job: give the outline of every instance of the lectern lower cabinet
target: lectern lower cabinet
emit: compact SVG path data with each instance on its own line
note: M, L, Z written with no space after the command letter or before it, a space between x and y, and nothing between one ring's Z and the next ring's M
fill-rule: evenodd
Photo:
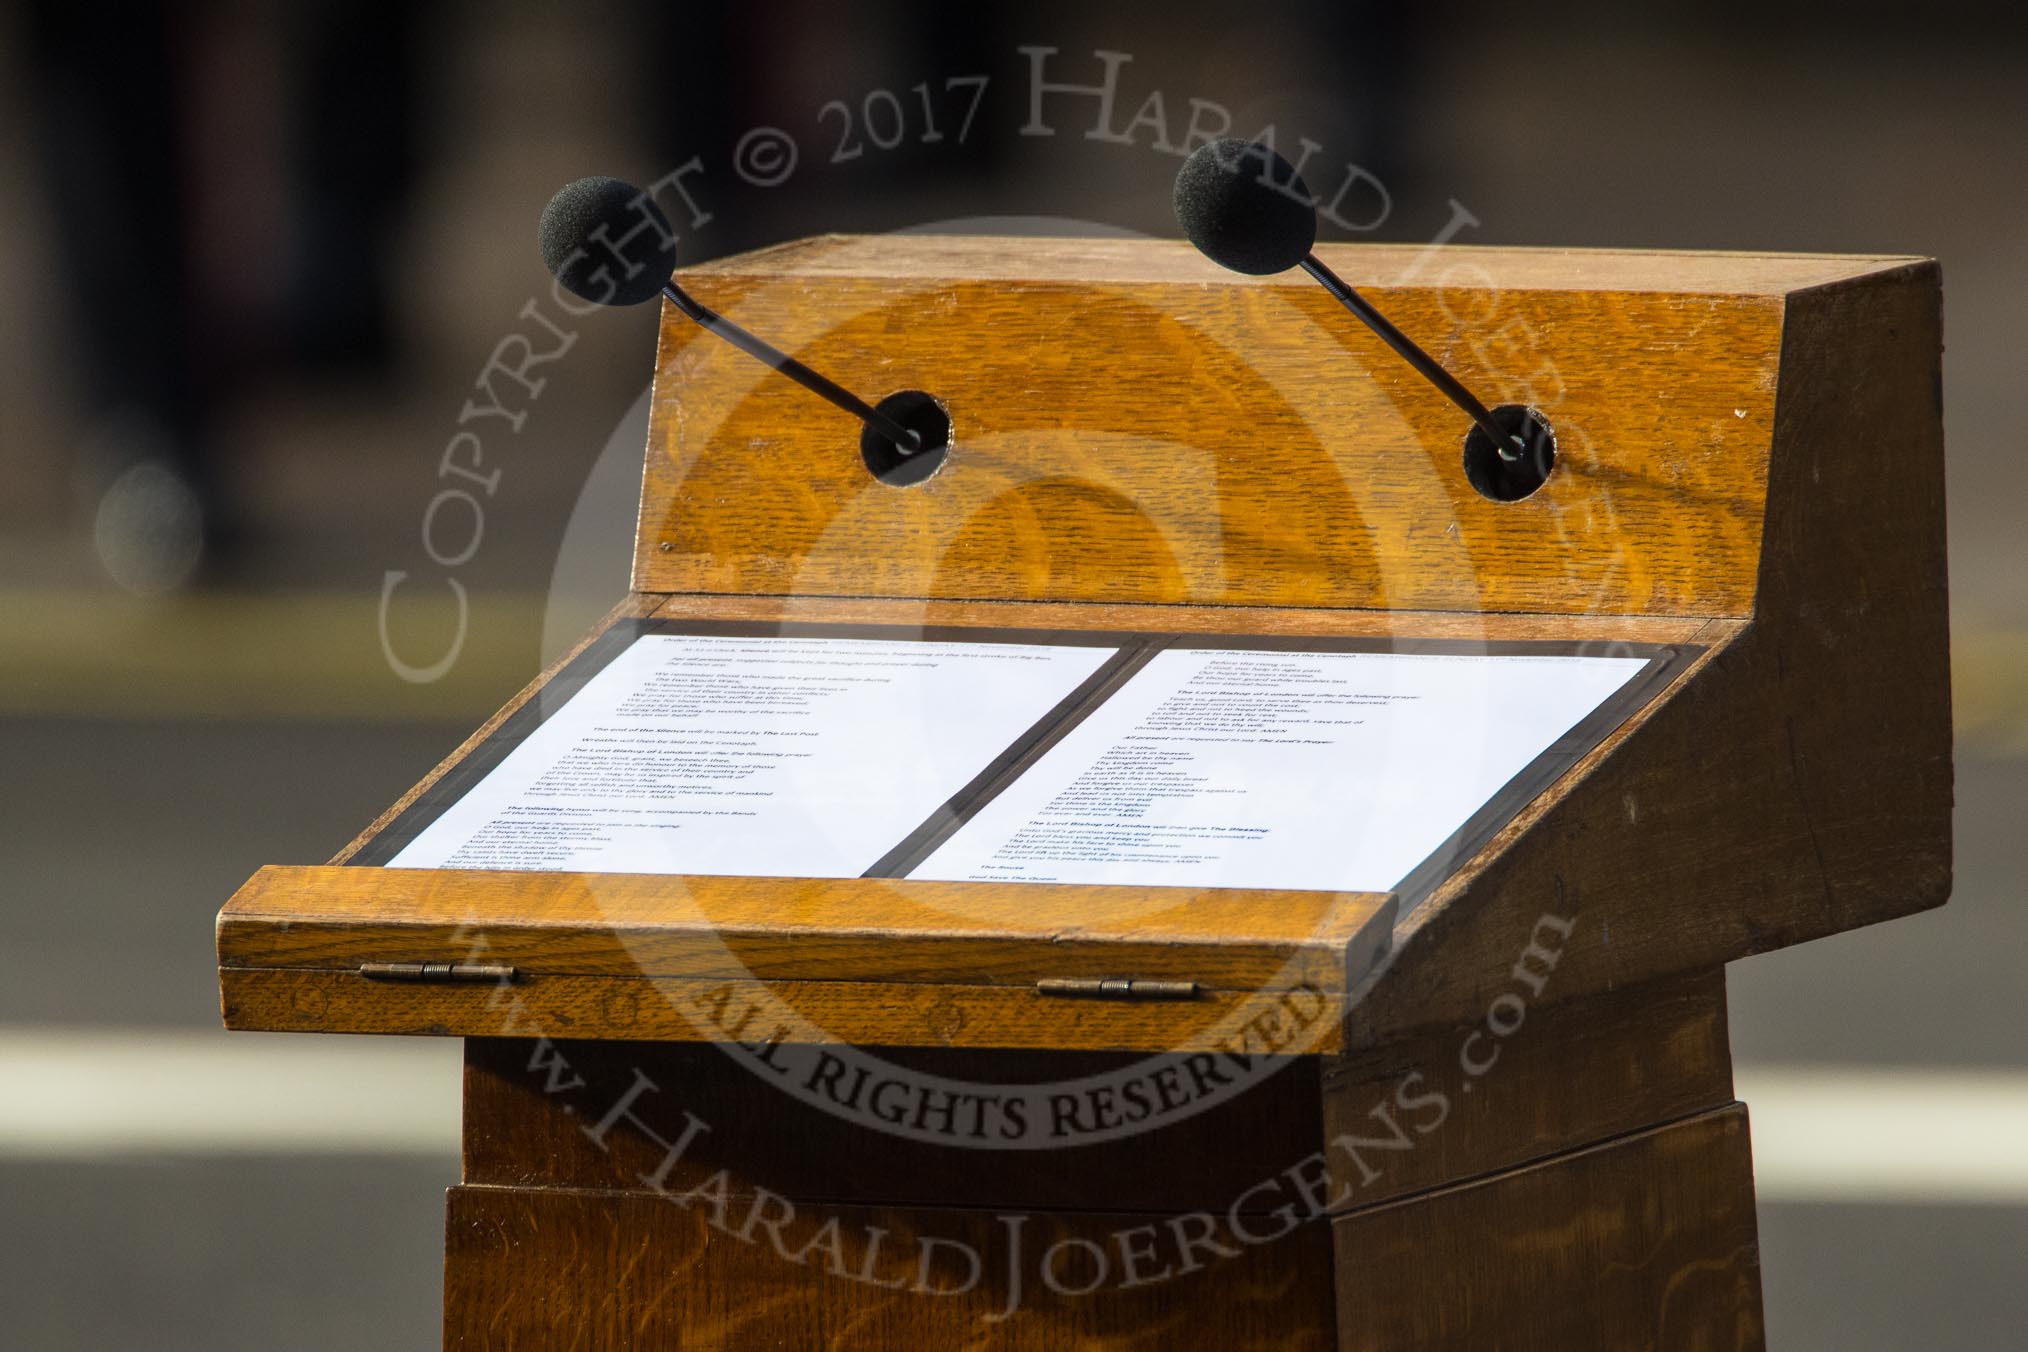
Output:
M1238 277L1164 241L820 237L696 269L695 295L861 392L928 391L954 427L948 457L917 482L862 449L858 428L672 314L663 317L630 593L590 635L327 866L262 868L219 916L221 1002L231 1028L465 1038L463 1181L448 1194L444 1341L451 1348L790 1347L1696 1349L1763 1345L1748 1113L1731 1088L1723 971L1730 960L1940 904L1949 892L1949 735L1936 266L1909 258L1325 247L1323 257L1491 402L1532 406L1556 435L1541 484L1487 495L1458 414L1306 282ZM810 827L728 855L720 847L812 783L763 738L712 747L660 731L787 688L770 654L848 651L889 664L818 671L827 699L866 699L864 789L841 827L835 774ZM1350 729L1369 737L1342 803L1330 778L1231 784L1217 767L1284 732L1291 763ZM1344 659L1420 658L1467 693L1418 734L1385 731L1426 705L1333 676ZM1502 770L1477 765L1603 661L1630 673ZM1000 677L938 693L924 670L1018 661L1031 708L999 746ZM1424 781L1477 768L1500 782L1415 844ZM1178 837L1161 814L1221 792L1255 844ZM1132 764L1019 799L1110 726ZM934 812L895 815L922 764L971 755ZM1034 819L970 863L938 864L1010 810ZM1279 664L1319 689L1248 694L1226 678ZM630 774L638 820L568 806ZM1386 876L1333 882L1339 862L1412 852ZM623 669L654 642L690 665L673 678ZM1139 692L1185 666L1205 680L1135 712ZM1091 790L1117 818L1111 837L1077 826ZM916 743L880 732L906 688ZM483 818L418 868L417 849ZM1245 847L1259 876L1218 863Z

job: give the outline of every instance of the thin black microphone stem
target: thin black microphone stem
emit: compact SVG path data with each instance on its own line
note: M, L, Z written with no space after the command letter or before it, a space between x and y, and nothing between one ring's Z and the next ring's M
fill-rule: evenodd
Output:
M831 380L696 301L672 281L663 285L662 292L684 315L712 333L792 379L840 409L851 414L890 441L906 456L922 450L921 436L871 406Z
M1389 346L1475 422L1490 439L1503 460L1518 461L1526 447L1520 438L1500 428L1487 408L1467 388L1311 253L1302 260L1301 266Z

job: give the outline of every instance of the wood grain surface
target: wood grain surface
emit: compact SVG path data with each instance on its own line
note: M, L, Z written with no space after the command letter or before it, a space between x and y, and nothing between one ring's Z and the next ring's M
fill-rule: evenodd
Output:
M267 867L220 914L220 956L227 964L317 967L366 959L511 962L535 972L953 981L1029 985L1043 977L1118 974L1196 980L1217 989L1269 981L1296 960L1306 981L1342 988L1344 952L1358 939L1385 932L1392 901L1386 894L915 881L379 869ZM481 938L486 958L467 957L468 946Z
M681 594L658 598L657 619L774 623L785 626L874 624L894 626L999 628L1134 633L1504 642L1551 641L1584 645L1701 643L1737 631L1738 622L1692 616L1586 615L1086 603L932 599Z
M1461 472L1464 420L1307 280L1237 278L1170 242L907 238L807 240L695 270L696 295L862 393L928 388L952 410L957 446L940 474L911 489L875 483L859 461L856 426L665 312L635 558L635 591L609 616L894 625L1700 645L1703 655L1405 916L1378 894L311 868L262 869L219 916L220 995L230 1027L470 1035L464 1184L450 1196L444 1339L452 1347L825 1346L1757 1349L1763 1343L1746 1115L1731 1099L1722 963L1940 903L1950 890L1950 743L1940 407L1940 277L1932 262L1895 258L1325 246L1324 258L1487 399L1535 404L1557 427L1558 465L1541 491L1515 504L1481 499ZM812 1046L873 1045L926 1070L1015 1081L1088 1072L1153 1049L1232 1054L1234 1026L1265 1034L1290 988L1314 992L1330 1026L1264 1088L1147 1136L1020 1159L887 1141L780 1096L734 1058L791 1037L747 1009L785 1012ZM1059 1240L1118 1257L1119 1236L1200 1206L1232 1258L1066 1298L1020 1265ZM674 1176L692 1188L725 1171L725 1195L680 1204L641 1186L658 1145L638 1132L589 1149L581 1120L621 1080L647 1067L670 1092L652 1123L666 1138L680 1104L722 1121ZM1258 1245L1236 1228L1278 1214L1268 1193L1221 1211L1243 1179L1283 1171L1306 1157L1335 1214ZM852 1279L939 1235L989 1256L979 1281L942 1295ZM1136 1004L1041 997L1037 979L1122 976L1201 982L1195 1000ZM510 985L425 986L365 980L362 961L513 964ZM553 667L360 839L368 839L551 679ZM546 1048L583 1068L571 1098L540 1065ZM1004 1322L1009 1266L1031 1273L1018 1315ZM794 1222L752 1223L762 1198L793 1199Z
M221 1007L226 1027L243 1030L488 1037L533 1035L719 1042L741 1035L718 1018L724 1010L755 1011L747 1036L823 1044L886 1044L920 1047L1079 1049L1154 1053L1240 1050L1281 1038L1278 1028L1291 1022L1284 999L1303 1006L1302 1051L1328 1055L1343 1046L1344 993L1304 986L1204 991L1191 1000L1141 1002L1043 997L1029 987L937 981L774 980L551 974L524 977L505 990L489 985L434 985L366 980L350 968L221 967Z
M1756 1352L1765 1346L1746 1111L1735 1105L1483 1180L1355 1212L1336 1218L1338 1347L1345 1352L1563 1352Z
M1298 989L1330 1010L1311 1045L1319 1052L1337 1047L1343 993L1373 966L1391 935L1394 898L1379 894L1034 885L420 870L328 866L262 869L221 912L218 929L222 1007L228 1027L509 1036L530 1026L575 1037L709 1039L726 1035L699 1012L735 998L743 1004L776 1001L812 1027L798 1039L936 1046L1049 1046L1161 1050L1219 1045ZM1123 977L1199 983L1196 999L1143 1002L1052 998L1037 993L1038 980ZM508 964L521 972L516 984L430 986L362 978L362 962Z
M1166 1244L1162 1218L1132 1213L1051 1212L1010 1218L985 1210L801 1204L767 1209L751 1227L749 1200L678 1202L651 1194L460 1186L448 1195L444 1347L451 1349L571 1348L594 1352L642 1348L725 1349L1013 1349L1017 1352L1163 1352L1186 1347L1251 1352L1318 1352L1333 1347L1330 1234L1314 1223L1272 1242L1246 1243L1215 1217L1209 1239L1234 1255L1190 1268ZM1073 1291L1096 1277L1109 1281L1102 1298L1059 1293L1036 1266L1052 1254L1054 1286ZM1121 1246L1154 1255L1132 1271L1144 1277L1167 1266L1173 1276L1131 1284ZM959 1247L981 1257L976 1282Z
M1353 1045L1380 1045L1424 1028L1467 1022L1510 985L1510 969L1545 914L1574 925L1554 981L1564 997L1723 962L1941 905L1951 890L1951 735L1940 403L1941 301L1937 269L1929 263L1796 295L1785 332L1768 534L1754 619L1737 639L1716 647L1663 699L1602 745L1404 920L1387 968L1361 998Z
M1368 1141L1365 1149L1326 1151L1335 1190L1350 1194L1340 1209L1369 1206L1389 1198L1493 1173L1733 1102L1723 969L1712 969L1569 1000L1538 999L1530 982L1515 978L1508 993L1516 999L1482 1011L1474 1020L1329 1060L1323 1084L1324 1137ZM1545 978L1542 995L1554 995L1555 968L1539 957L1528 965L1533 978Z
M1265 1215L1288 1201L1254 1186L1317 1149L1320 1060L1294 1057L1198 1110L1166 1112L1143 1131L1107 1141L1081 1134L1097 1122L1094 1095L1120 1114L1132 1108L1117 1089L1122 1077L1149 1073L1147 1058L1064 1051L953 1051L873 1046L865 1049L880 1069L870 1091L853 1071L829 1077L822 1061L796 1086L736 1048L648 1042L537 1041L519 1038L466 1041L464 1183L505 1186L642 1191L658 1177L664 1190L683 1191L726 1169L743 1195L760 1188L796 1198L858 1204L1168 1213L1205 1209ZM953 1109L946 1141L910 1139L813 1106L809 1097L885 1092L881 1102L906 1120L929 1099L920 1088L949 1083L965 1086L1044 1086L1058 1101L1016 1130L1026 1148L995 1148L1011 1119L996 1110ZM1165 1076L1177 1105L1188 1109L1203 1089L1216 1093L1234 1065L1218 1057ZM683 1139L692 1118L705 1124L671 1165L666 1144ZM623 1100L628 1111L594 1139L585 1124L603 1122Z
M990 396L1009 436L1053 433L1022 422L1034 406L1083 410L1105 384L1114 431L1014 456L989 509L954 489L891 490L828 460L822 416L778 418L779 397L727 403L728 367L669 327L644 494L644 521L677 510L700 551L644 532L644 585L685 593L631 596L613 615L1138 628L1237 632L1701 642L1707 655L1401 921L1397 955L1369 983L1353 1043L1367 1047L1474 1018L1545 914L1575 918L1557 998L1643 982L1938 903L1948 891L1948 710L1938 402L1939 282L1933 265L1895 260L1456 251L1383 296L1399 316L1463 318L1482 346L1502 305L1577 402L1597 399L1611 433L1524 503L1398 493L1396 469L1440 486L1455 467L1413 436L1382 451L1343 418L1287 426L1242 452L1228 434L1280 416L1231 354L1348 366L1347 343L1284 321L1323 296L1210 270L1170 245L1076 242L815 240L703 270L716 299L784 320L781 341L858 362L941 362ZM861 1006L853 981L940 982L965 990L1049 975L1178 975L1235 993L1280 961L1322 912L1298 895L1166 905L1130 890L1099 906L1115 930L1079 950L1085 892L1040 887L922 902L894 884L582 879L496 874L415 882L390 870L258 877L221 919L222 966L304 969L284 981L231 973L237 1018L280 1017L279 1000L365 1017L328 975L362 960L443 958L439 943L475 927L543 973L682 983L740 974L686 968L685 945L723 944L760 980L837 977L824 998ZM397 1017L406 1026L501 1029L470 1014L468 995L408 995ZM1403 279L1415 255L1354 249L1331 258L1353 281ZM1358 381L1307 373L1293 384L1320 399L1382 399L1386 362ZM977 301L981 318L947 343L918 342L925 321ZM1406 393L1381 422L1406 436L1432 414ZM1014 309L1032 302L1058 339L1020 342ZM1073 388L1087 352L1104 353L1109 380ZM550 989L551 1008L583 1014L593 1002ZM1320 484L1350 458L1366 457L1354 478ZM1581 603L1565 586L1581 576L1602 585ZM1661 403L1635 386L1666 371Z
M957 447L935 478L902 490L873 481L859 460L856 423L799 394L671 311L664 316L635 571L637 590L1679 615L1745 614L1751 606L1764 503L1782 303L1769 293L1614 290L1605 257L1560 260L1560 283L1496 250L1444 258L1439 273L1409 286L1375 285L1371 298L1487 401L1532 403L1558 428L1558 467L1543 489L1519 503L1492 503L1466 485L1460 454L1469 422L1307 278L1244 279L1156 244L977 239L924 241L915 249L828 240L694 275L697 296L860 392L929 389L952 410ZM1398 273L1400 253L1347 246L1325 254L1356 285ZM1791 278L1826 278L1855 263L1795 262Z
M1323 242L1316 254L1348 280L1390 286L1495 284L1517 290L1654 292L1684 294L1781 296L1865 275L1911 261L1903 255L1745 251L1391 244ZM684 277L711 277L714 281L857 278L934 279L963 276L987 281L1120 282L1273 289L1286 279L1230 273L1208 262L1193 246L1182 240L1057 237L990 238L973 235L832 235L795 240L685 268Z

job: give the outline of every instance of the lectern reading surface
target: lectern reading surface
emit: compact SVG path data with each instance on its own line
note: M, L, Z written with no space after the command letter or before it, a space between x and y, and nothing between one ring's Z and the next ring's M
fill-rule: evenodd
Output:
M1630 713L1681 654L1583 656L1542 644L1491 654L1480 645L1230 645L1248 640L1010 635L1003 641L668 632L659 626L580 658L546 688L553 699L524 710L352 860L391 866L698 874L1398 890L1405 878L1441 876Z
M630 598L329 866L261 869L219 917L221 997L231 1027L460 1035L467 1041L465 1179L449 1198L446 1345L1241 1346L1620 1348L1761 1345L1746 1114L1731 1093L1722 990L1727 960L1937 904L1948 894L1950 786L1935 265L1914 259L1322 247L1321 256L1490 401L1534 406L1555 431L1553 472L1527 497L1497 502L1472 487L1457 416L1312 285L1222 273L1180 243L909 238L811 240L696 269L690 290L858 391L933 391L955 428L946 462L907 487L870 475L855 428L665 315ZM887 662L788 692L759 663L848 652ZM746 754L800 721L807 755Z

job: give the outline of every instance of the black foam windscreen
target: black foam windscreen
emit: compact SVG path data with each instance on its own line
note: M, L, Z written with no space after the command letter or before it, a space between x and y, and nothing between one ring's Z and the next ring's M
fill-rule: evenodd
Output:
M594 176L573 181L556 192L541 214L539 233L541 251L548 269L566 289L586 300L616 306L637 304L655 297L674 271L677 253L674 232L661 209L636 187L614 178Z
M1306 185L1290 165L1268 146L1227 138L1202 145L1186 160L1175 181L1174 201L1178 222L1194 245L1208 257L1228 269L1254 276L1283 272L1301 262L1315 246L1317 209Z

